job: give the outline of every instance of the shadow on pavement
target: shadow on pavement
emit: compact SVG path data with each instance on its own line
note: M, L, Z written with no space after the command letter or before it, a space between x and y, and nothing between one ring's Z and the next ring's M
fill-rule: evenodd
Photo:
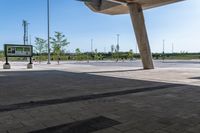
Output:
M116 70L104 71L100 71L86 72L87 73L109 73L122 72L126 72L139 71L146 71L143 69L132 69L128 70Z
M118 129L123 129L127 128L126 122L128 121L132 123L130 127L139 129L145 133L151 129L165 131L167 132L181 130L176 133L181 133L191 127L196 131L198 131L196 125L199 125L199 96L200 92L199 87L195 86L174 84L132 79L127 79L95 75L87 73L78 73L59 71L51 71L32 71L0 72L0 115L5 115L2 113L9 113L15 114L20 110L29 109L29 111L34 109L38 111L40 107L46 107L50 114L52 113L47 106L61 104L56 111L63 110L66 115L74 115L82 113L89 110L98 114L98 117L91 117L88 119L82 119L85 117L80 117L74 122L62 122L61 124L57 124L58 119L52 119L48 121L50 122L54 121L55 124L50 124L45 128L30 130L36 133L43 132L50 132L50 130L57 132L63 132L61 131L77 133L81 131L75 129L81 129L87 133L104 129L119 125ZM90 101L87 105L86 110L82 109L82 111L77 110L67 113L70 109L71 102L75 102L80 103L87 100ZM92 101L108 98L117 98L119 99L116 101L112 101L108 103L100 102L96 103ZM34 123L43 122L39 118L42 114L38 115L38 119L34 119ZM48 120L49 118L48 113L43 119ZM7 119L7 115L0 119L4 120ZM60 120L63 115L59 113L59 120ZM0 120L3 126L7 124ZM30 123L26 118L25 122ZM106 113L102 114L102 113L106 109ZM28 125L29 129L33 125ZM162 130L161 127L165 127ZM5 130L9 130L6 127Z
M91 99L91 97L105 97L117 95L139 92L158 90L164 88L170 88L168 86L178 86L175 84L163 83L157 82L129 79L118 78L102 76L85 73L76 73L60 71L56 71L26 71L20 72L22 71L8 72L1 72L0 77L1 84L0 85L0 105L9 105L18 106L18 102L25 106L28 103L35 105L35 101L48 101L53 99L54 103L56 101L64 102L65 101L71 101L68 99L79 99L80 97L84 99ZM64 101L61 99L65 99Z

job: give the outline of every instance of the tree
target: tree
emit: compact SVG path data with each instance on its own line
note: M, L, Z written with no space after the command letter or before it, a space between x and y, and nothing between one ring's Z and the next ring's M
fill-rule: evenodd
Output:
M130 60L134 60L133 59L134 54L132 48L128 53L128 57Z
M76 60L81 60L81 52L79 48L78 47L75 51L76 55Z
M111 45L111 53L113 53L115 49L115 46L113 45Z
M98 50L96 48L95 51L96 55L98 52Z
M35 40L35 44L34 48L35 50L39 55L39 63L41 63L41 54L46 51L46 40L42 39L43 38L36 37Z
M51 41L53 52L57 57L57 61L59 65L59 63L61 54L64 49L64 47L65 47L69 44L71 43L69 41L68 43L66 36L65 38L65 34L64 36L61 32L55 32L54 38L51 38Z
M113 45L111 45L111 51L112 59L114 56L115 46Z
M2 51L0 51L0 60L3 61L4 57L4 52Z
M79 48L78 47L75 51L77 56L78 55L82 53L81 52Z
M98 51L99 50L95 49L95 53L94 58L95 60L99 60Z

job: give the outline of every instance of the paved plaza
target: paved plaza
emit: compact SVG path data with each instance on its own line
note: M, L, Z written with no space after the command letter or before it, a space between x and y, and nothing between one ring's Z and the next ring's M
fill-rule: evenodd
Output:
M141 70L141 62L137 61L127 62L117 62L112 61L98 62L61 62L60 66L53 62L50 66L43 62L42 64L35 63L33 70L26 70L26 63L20 62L11 62L12 69L8 70L4 70L0 67L0 133L200 133L200 61L155 61L156 70ZM1 67L4 64L0 62Z

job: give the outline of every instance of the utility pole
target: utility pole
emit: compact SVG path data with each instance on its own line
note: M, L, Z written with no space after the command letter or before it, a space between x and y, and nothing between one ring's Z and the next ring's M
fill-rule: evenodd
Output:
M174 44L172 42L172 55L174 52Z
M31 42L29 42L31 46L32 42L32 38L30 34L29 36L29 40Z
M48 27L47 25L48 33L48 37L47 35L48 39L47 38L48 42L47 40L48 45L47 43L48 47L48 60L47 64L52 64L50 62L51 58L50 51L50 4L49 0L47 0L47 23Z
M91 39L91 53L93 53L93 39Z
M119 49L119 40L120 34L117 34L117 46ZM118 50L118 52L119 52L119 51Z
M23 39L24 45L28 45L28 27L29 23L25 20L23 20L22 25L24 29L24 34Z
M165 40L163 40L163 62L165 58Z
M116 49L117 57L117 61L115 62L118 62L119 58L119 51L120 47L119 44L119 40L120 34L117 34L117 44Z
M138 52L138 47L136 43L135 48L136 55Z

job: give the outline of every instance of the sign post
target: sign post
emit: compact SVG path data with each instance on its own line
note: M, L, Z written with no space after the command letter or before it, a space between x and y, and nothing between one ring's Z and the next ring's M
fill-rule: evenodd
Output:
M31 45L23 45L9 44L5 44L4 47L4 54L6 59L6 63L3 66L4 69L10 69L11 67L8 61L8 57L28 57L30 58L30 62L27 64L27 68L30 69L34 68L33 67L32 61L33 51L33 46Z

